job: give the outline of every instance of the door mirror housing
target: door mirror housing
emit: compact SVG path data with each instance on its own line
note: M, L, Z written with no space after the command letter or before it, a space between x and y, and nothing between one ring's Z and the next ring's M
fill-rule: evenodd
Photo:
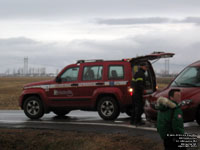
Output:
M57 83L61 83L61 81L62 81L60 76L58 76L57 75L56 80Z

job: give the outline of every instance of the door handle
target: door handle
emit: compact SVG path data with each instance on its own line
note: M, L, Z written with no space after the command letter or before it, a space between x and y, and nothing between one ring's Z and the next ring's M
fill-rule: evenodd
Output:
M78 84L71 84L71 86L78 86Z
M100 83L96 83L96 85L104 85L104 82L98 82Z

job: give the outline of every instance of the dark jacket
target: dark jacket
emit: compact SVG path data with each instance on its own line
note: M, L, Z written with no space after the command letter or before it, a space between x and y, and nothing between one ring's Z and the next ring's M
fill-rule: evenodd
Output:
M137 73L136 71L136 73L132 79L132 86L134 89L134 91L138 92L143 93L144 90L146 85L145 82L146 84L145 74L145 70L144 70L141 68L140 67Z
M160 111L158 111L157 120L157 130L159 133L162 139L163 139L167 138L167 134L184 134L183 118L182 111L176 102L169 100L168 103L170 104L174 103L173 108L169 105L165 104L167 105L159 104L160 105L156 108Z

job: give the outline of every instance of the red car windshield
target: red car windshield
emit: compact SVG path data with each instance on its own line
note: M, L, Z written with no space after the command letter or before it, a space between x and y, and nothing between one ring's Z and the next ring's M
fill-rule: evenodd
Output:
M191 66L186 68L185 68L183 72L181 72L173 82L171 85L171 86L176 87L200 87L200 67L197 67Z

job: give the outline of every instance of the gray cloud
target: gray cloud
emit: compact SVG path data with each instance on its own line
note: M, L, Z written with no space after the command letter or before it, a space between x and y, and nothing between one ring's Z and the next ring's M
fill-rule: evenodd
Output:
M117 18L113 19L95 19L95 22L98 24L115 25L132 25L137 24L135 25L140 24L156 24L173 23L191 23L198 24L199 26L200 22L200 17L187 17L183 19L168 18L156 17L150 17L146 18L147 17L143 18L123 18L115 19Z
M88 0L39 0L0 0L0 21L3 23L1 31L7 31L0 36L3 37L14 37L16 38L0 38L0 72L4 72L8 67L9 69L23 67L23 57L29 57L29 67L47 67L51 71L55 71L56 68L60 69L66 65L73 63L79 59L118 59L148 54L154 51L167 51L176 53L175 57L171 59L171 63L186 65L200 58L198 54L200 42L199 26L189 26L183 29L176 27L170 31L162 25L162 29L156 26L151 27L152 30L147 30L150 26L141 26L147 24L166 24L171 23L178 24L180 23L200 25L200 1L194 0L181 0L167 1L153 0L149 1L145 0ZM56 24L61 24L66 21L66 28L69 28L71 22L76 26L74 34L79 40L74 40L70 42L61 43L53 42L43 42L31 39L42 39L44 33L55 34L59 35L57 31L60 26ZM109 38L102 40L95 39L96 36L102 28L105 31L110 29L106 26L101 27L102 24L108 25L136 25L140 31L132 30L128 34L122 31L127 30L126 26L119 28L119 33L114 34L117 29L103 35L103 31L100 36L103 37L113 33L112 40L108 40ZM41 22L45 24L47 19L52 21L47 22L53 27L46 30L45 26L41 27ZM88 39L95 38L92 40L81 39L75 35L83 35L87 33ZM91 20L94 22L93 18L100 18L95 20L96 24L89 24L84 20ZM18 28L13 27L21 23L24 24ZM38 34L33 34L29 31L38 32ZM83 29L79 26L87 24ZM19 28L26 28L24 31ZM9 23L9 28L6 27ZM50 30L55 32L48 32ZM164 66L157 66L161 68ZM15 37L16 36L23 36L21 37ZM14 23L10 25L10 22ZM23 22L29 22L25 24ZM144 34L142 31L144 28ZM64 33L69 33L65 31ZM124 33L123 35L119 34Z
M39 43L31 39L22 37L18 37L16 38L12 38L4 39L0 39L0 47L10 45L24 45L25 44L26 45L31 44L35 44Z
M0 18L9 19L24 18L29 19L33 18L40 19L48 19L50 18L57 19L61 18L66 20L72 17L93 16L119 16L123 15L130 16L142 16L146 15L155 16L156 13L162 16L171 15L171 16L178 15L178 16L187 14L191 16L200 12L199 6L200 2L196 0L174 0L173 2L169 1L162 1L162 3L158 0L153 0L149 1L143 0L138 1L134 0L98 0L100 1L94 0L56 0L58 1L52 0L53 1L47 0L19 0L15 1L11 0L0 0Z
M200 24L200 17L188 17L179 22L186 23L194 23L198 25Z
M0 46L1 55L0 56L0 64L1 69L0 72L5 72L6 68L11 68L10 69L23 67L23 58L28 56L29 60L29 67L46 67L48 72L55 72L56 69L60 69L67 65L75 62L80 59L97 59L114 60L118 59L134 57L139 55L143 55L151 53L155 51L175 52L176 54L174 58L170 59L171 64L179 64L178 70L176 65L169 67L175 72L179 72L185 66L199 59L199 55L197 55L199 49L200 41L194 41L190 42L186 41L191 37L187 37L184 39L179 39L180 35L172 35L174 34L164 35L159 33L140 35L132 37L127 37L122 39L107 41L80 40L75 40L71 42L67 43L62 43L62 45L58 43L44 43L25 38L0 39L0 43L5 42L6 40L7 45ZM162 70L164 61L160 60L162 61L156 65L156 69ZM180 63L182 66L181 68Z
M114 25L123 25L138 24L150 24L165 23L170 21L170 19L166 18L154 17L150 17L152 18L133 18L117 19L97 19L97 23L101 24Z

